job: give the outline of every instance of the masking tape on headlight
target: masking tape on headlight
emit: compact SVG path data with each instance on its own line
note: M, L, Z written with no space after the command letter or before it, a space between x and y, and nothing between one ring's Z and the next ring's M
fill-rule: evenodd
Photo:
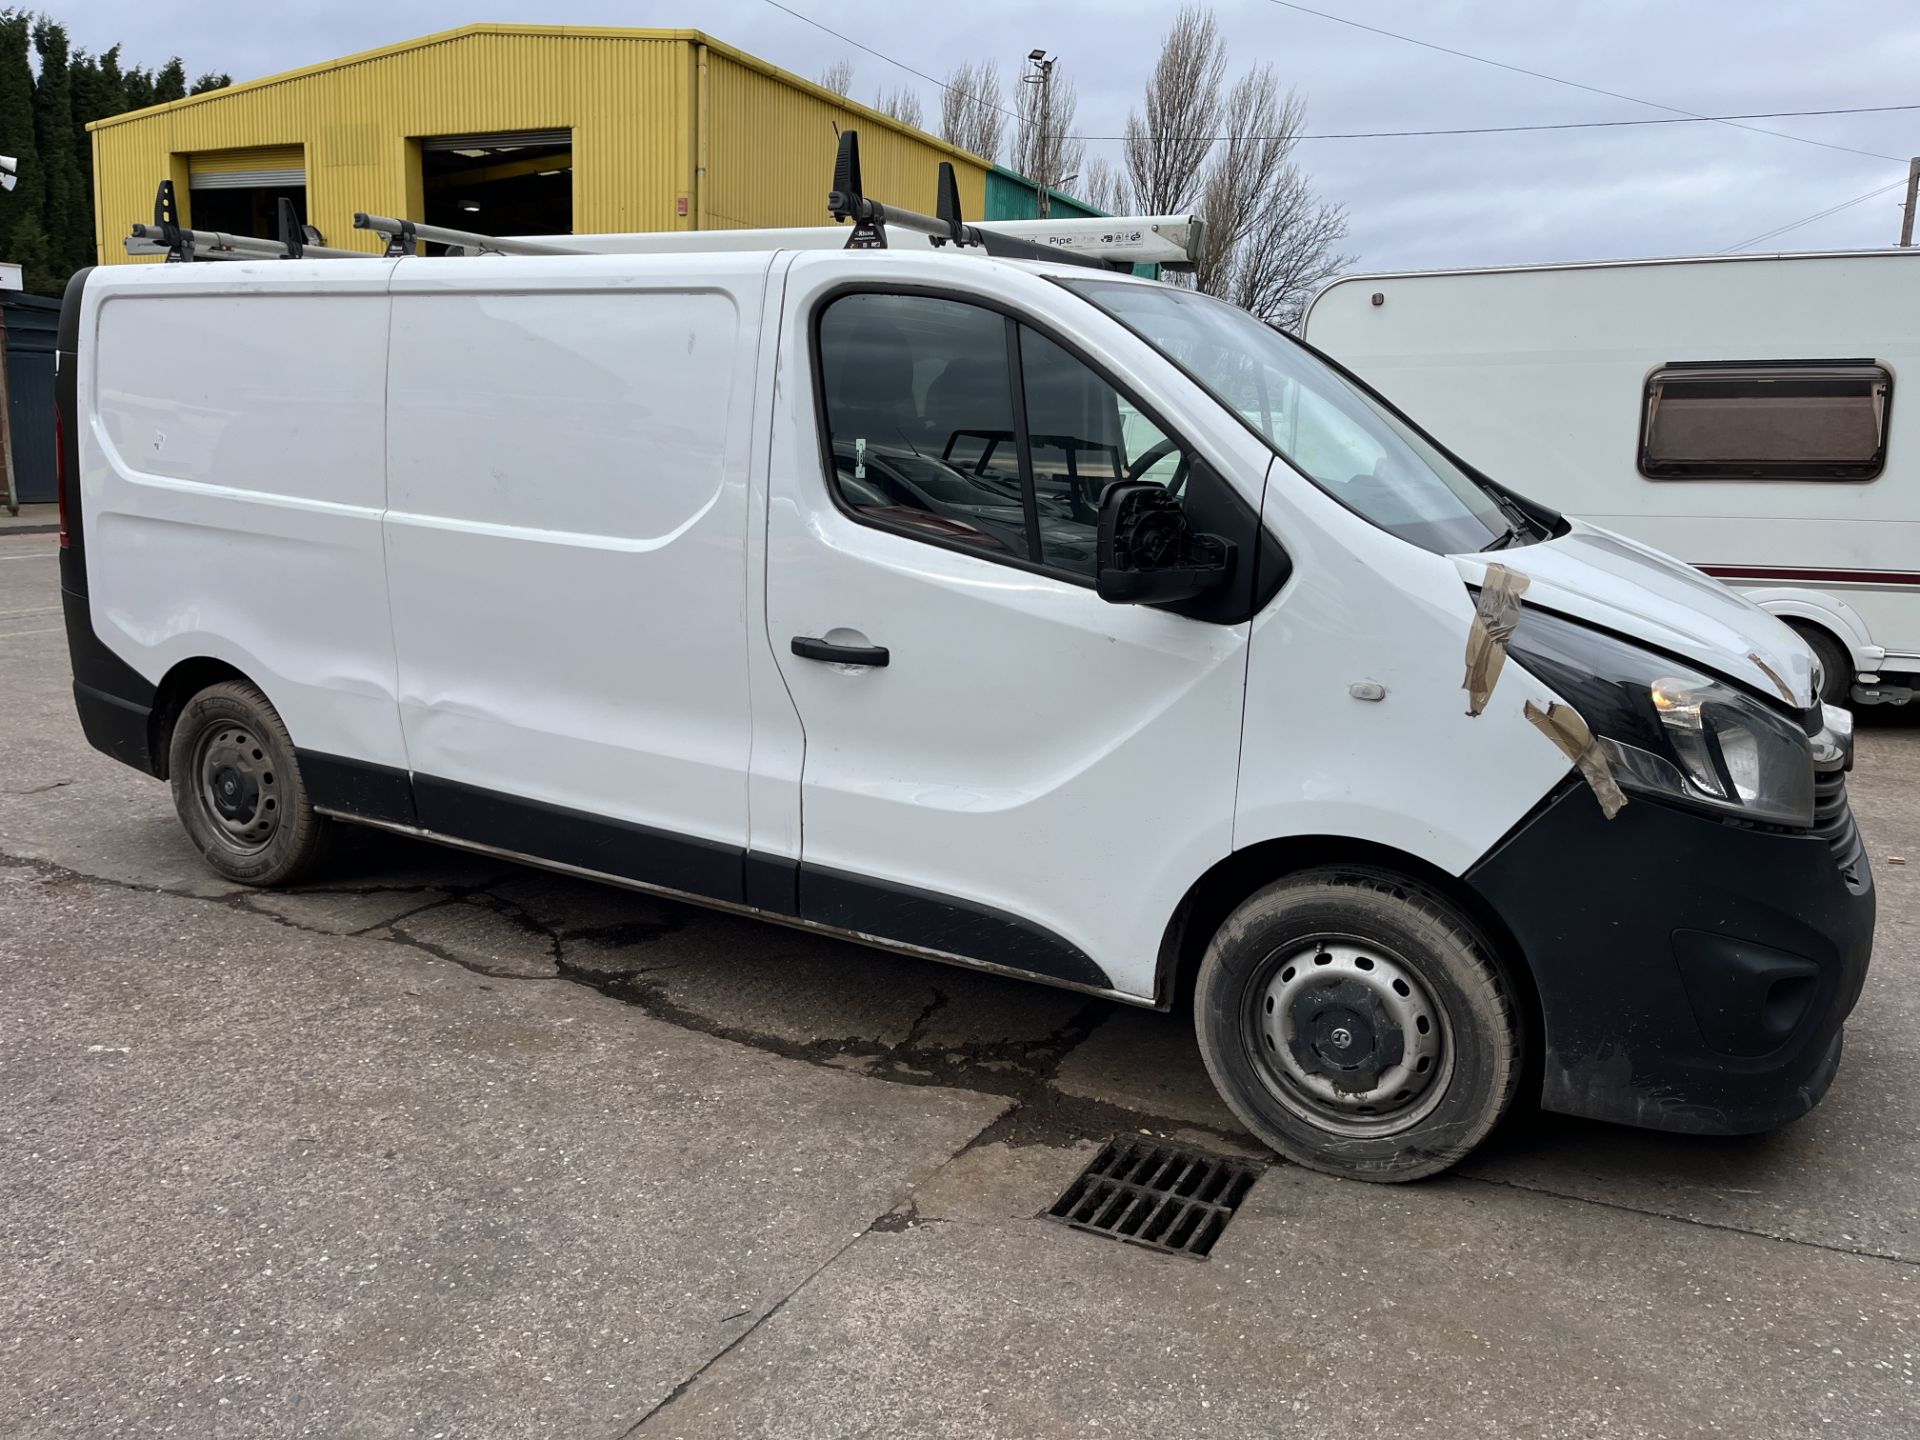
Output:
M1487 566L1466 646L1466 669L1463 687L1469 694L1468 716L1478 716L1484 709L1506 660L1507 644L1521 613L1521 596L1529 586L1528 576L1496 563Z
M1628 802L1583 717L1570 706L1556 701L1544 710L1528 699L1523 707L1526 718L1551 740L1576 766L1592 788L1606 818L1612 819Z

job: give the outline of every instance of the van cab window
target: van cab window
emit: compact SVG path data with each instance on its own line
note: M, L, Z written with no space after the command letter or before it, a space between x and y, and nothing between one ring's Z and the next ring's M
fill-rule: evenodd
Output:
M833 484L843 505L858 518L926 540L1043 566L1080 579L1093 579L1099 507L1107 485L1125 478L1152 480L1180 494L1192 467L1185 449L1095 371L1038 332L985 307L938 297L861 292L835 299L819 317L818 353Z
M1523 516L1506 514L1498 500L1408 424L1304 348L1239 309L1206 296L1168 286L1073 280L1060 282L1110 314L1175 363L1273 449L1327 493L1373 523L1414 544L1443 554L1476 551L1519 539L1528 526Z

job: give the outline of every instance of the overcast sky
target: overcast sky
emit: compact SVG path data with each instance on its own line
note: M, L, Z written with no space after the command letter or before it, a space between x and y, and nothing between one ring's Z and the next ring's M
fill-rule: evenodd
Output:
M1889 184L1889 191L1751 248L1821 249L1894 243L1907 156L1920 152L1920 110L1746 122L1871 154L1855 154L1717 125L1695 123L1534 134L1304 141L1296 157L1326 197L1347 207L1358 269L1375 269L1715 252ZM1909 0L1860 0L1841 6L1775 0L1315 0L1312 8L1479 56L1707 116L1920 103L1910 80L1920 69L1920 7ZM157 5L150 0L45 0L89 51L121 41L127 61L155 65L178 52L192 73L225 69L240 81L479 20L697 28L809 77L842 55L855 62L854 98L871 103L880 87L915 86L930 116L939 112L936 87L758 0L552 0L501 10L461 0L349 0L264 7ZM1475 63L1261 0L1224 0L1215 7L1235 66L1269 63L1308 99L1308 133L1660 118L1664 111ZM983 0L941 5L895 0L786 0L790 7L916 69L941 77L959 59L995 58L1010 80L1035 45L1055 51L1079 87L1079 132L1117 136L1138 96L1177 0L1085 0L1051 6ZM1118 143L1093 140L1089 151L1119 159Z

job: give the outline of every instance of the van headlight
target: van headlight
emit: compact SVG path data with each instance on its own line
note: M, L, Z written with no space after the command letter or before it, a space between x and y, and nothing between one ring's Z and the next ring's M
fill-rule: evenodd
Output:
M1796 721L1755 696L1653 652L1537 610L1524 610L1509 643L1509 654L1578 709L1607 756L1617 781L1626 789L1725 815L1796 827L1812 825L1814 805L1814 763L1809 737Z

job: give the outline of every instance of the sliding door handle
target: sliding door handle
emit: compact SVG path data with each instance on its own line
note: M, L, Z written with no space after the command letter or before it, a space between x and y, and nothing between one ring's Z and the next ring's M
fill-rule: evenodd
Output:
M800 657L823 662L880 668L888 666L890 658L888 648L880 646L835 644L820 638L797 636L791 640L791 653Z

